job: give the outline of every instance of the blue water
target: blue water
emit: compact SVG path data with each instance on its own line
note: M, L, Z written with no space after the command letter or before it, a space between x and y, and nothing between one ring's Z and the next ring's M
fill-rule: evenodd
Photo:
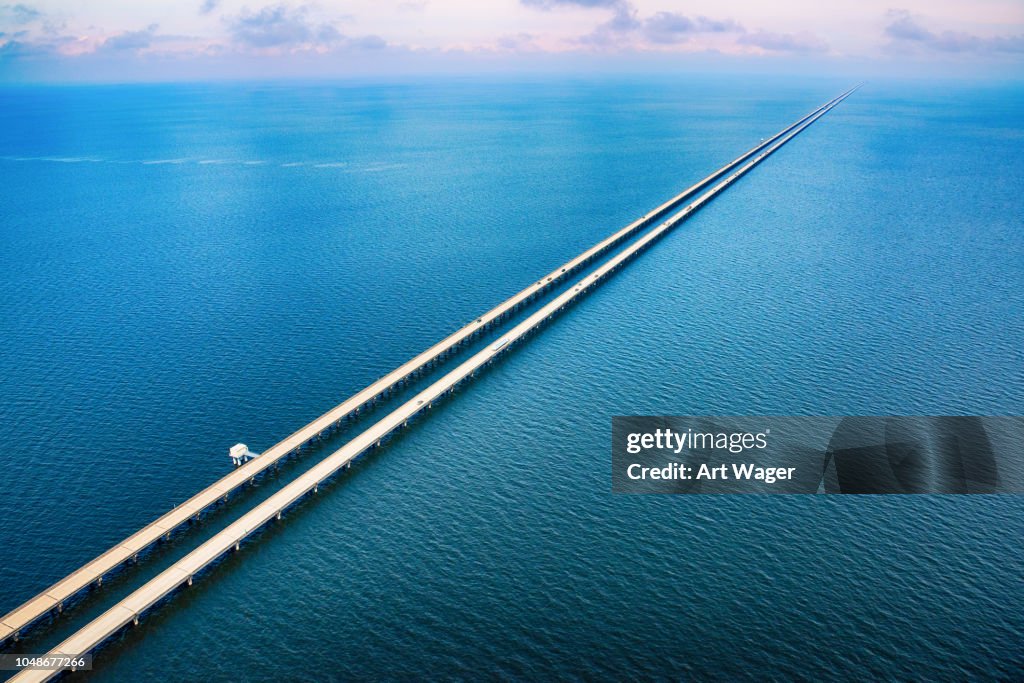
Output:
M1024 670L1024 501L1018 497L631 497L610 495L610 416L618 414L1021 414L1024 410L1024 88L879 82L868 85L504 361L97 655L95 680L256 680L510 677L918 678L1019 678ZM13 88L0 90L0 608L3 613L228 471L227 447L239 440L262 450L496 303L845 88L845 81L736 80L432 82L415 85L242 85ZM22 649L42 652L133 586L131 574L62 626L37 632ZM187 552L202 535L178 539L169 553Z

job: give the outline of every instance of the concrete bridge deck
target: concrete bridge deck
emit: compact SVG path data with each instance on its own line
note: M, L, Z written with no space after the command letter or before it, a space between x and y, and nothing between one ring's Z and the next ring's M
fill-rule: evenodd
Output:
M230 551L239 549L241 542L310 493L316 493L319 486L355 459L407 424L412 419L431 408L434 402L453 392L460 385L543 325L638 255L856 90L852 88L774 138L774 142L673 216L612 257L584 278L553 299L482 350L478 352L327 457L102 614L51 651L50 655L81 655L91 652L129 623L137 623L142 614L182 585L191 585L195 576ZM11 680L19 682L47 680L58 673L50 669L23 670Z

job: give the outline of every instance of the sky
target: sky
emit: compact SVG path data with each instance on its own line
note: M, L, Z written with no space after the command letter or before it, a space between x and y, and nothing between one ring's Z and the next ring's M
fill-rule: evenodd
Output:
M435 73L542 72L596 73L733 70L758 72L1015 78L1024 73L1024 0L835 0L829 3L806 0L461 0L180 0L35 0L0 2L0 82L37 81L147 81L234 78L356 77Z

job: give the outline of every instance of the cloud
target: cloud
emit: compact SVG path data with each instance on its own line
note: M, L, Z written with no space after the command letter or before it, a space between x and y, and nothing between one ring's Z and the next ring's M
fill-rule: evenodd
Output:
M45 58L57 56L61 48L75 42L77 38L67 35L53 35L41 40L33 40L28 37L29 32L22 30L11 33L5 33L4 38L8 41L0 45L0 61L30 60L38 58Z
M200 14L204 15L208 15L220 6L222 0L204 0L201 5L199 9Z
M919 47L940 52L955 53L973 52L980 53L1002 52L1007 53L1024 53L1024 35L1008 36L1000 36L985 38L963 32L946 30L940 33L934 33L923 25L920 20L904 9L893 9L886 14L889 21L884 30L884 34L890 39L890 47L898 50L905 47Z
M125 50L136 50L150 47L156 38L156 33L158 28L158 24L152 24L144 29L135 31L127 31L107 38L102 44L103 49L118 51Z
M641 23L637 18L637 11L630 3L623 0L559 0L554 4L588 7L609 8L613 10L613 14L610 19L600 24L590 33L579 38L578 42L588 45L607 46L619 43L631 32L641 27ZM532 2L535 0L523 0L523 2ZM540 0L549 4L550 0Z
M19 3L20 4L8 4L0 5L0 19L8 20L15 24L26 24L41 18L44 14L40 11L27 5Z
M321 52L346 48L361 51L376 51L392 47L384 38L375 34L352 36L344 35L333 22L315 20L310 16L311 6L289 7L283 4L265 6L256 13L245 9L238 15L224 19L233 42L238 46L260 50L286 50L298 52L311 51Z
M197 39L193 36L165 34L158 33L159 25L154 23L140 30L125 31L110 36L100 41L88 40L79 40L72 36L57 36L53 39L59 44L77 43L74 54L82 55L90 53L104 54L119 53L135 53L150 52L149 48L153 48L159 45L167 46L167 44L178 43L182 45L189 45Z
M560 6L572 6L588 8L616 8L627 3L622 0L520 0L521 4L530 7L535 7L543 9L550 9Z
M381 37L377 35L365 35L367 36L356 37L348 39L347 44L355 48L371 50L378 50L388 47L388 43Z
M596 27L592 32L578 39L578 43L593 45L608 45L620 42L622 35L639 27L640 23L636 17L637 12L633 5L627 0L519 0L523 6L546 10L567 7L591 9L609 9L613 11L612 18Z
M229 33L235 42L253 48L293 47L298 46L322 46L334 44L344 37L332 23L317 23L309 21L307 7L291 8L281 4L265 7L254 13L247 10L227 21Z
M650 42L660 44L671 44L683 42L692 34L703 33L743 32L743 27L735 21L729 20L713 20L700 16L693 19L681 14L663 11L655 14L643 22L644 35Z
M521 32L516 34L508 34L500 36L497 40L497 46L503 50L518 52L523 52L534 51L538 49L533 35L525 32Z
M894 39L899 40L925 41L933 37L930 31L926 29L905 10L889 10L887 15L892 21L885 27L885 34Z
M0 62L7 60L12 60L35 56L46 52L38 46L21 41L13 40L9 40L0 46Z
M771 52L811 53L823 53L829 50L829 45L812 34L804 32L796 34L757 31L740 36L737 41L740 44L759 48L766 51Z
M1015 35L1017 36L999 37L991 38L987 40L987 47L994 52L1017 53L1024 53L1024 35Z
M569 7L612 10L611 18L595 27L593 31L577 39L580 44L595 46L609 46L623 43L637 33L649 43L665 45L685 42L691 35L703 33L721 33L732 32L741 33L745 30L739 23L732 20L714 20L703 16L691 17L675 12L661 11L645 19L639 19L636 7L628 0L520 0L521 5L547 10L559 7Z

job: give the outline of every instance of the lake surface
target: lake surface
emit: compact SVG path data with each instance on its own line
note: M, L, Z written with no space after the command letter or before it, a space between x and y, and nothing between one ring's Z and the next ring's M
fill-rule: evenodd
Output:
M98 654L93 680L255 680L506 677L918 678L1019 677L1024 667L1024 498L1010 496L796 497L611 496L610 416L620 414L1022 414L1024 398L1024 87L871 82L522 347L162 608ZM674 81L441 81L416 84L234 84L0 89L0 603L5 612L228 471L227 447L241 440L260 451L595 242L843 90L847 82L680 78ZM68 623L36 633L21 649L40 653L245 508L243 503L92 599ZM267 480L254 500L281 484Z

